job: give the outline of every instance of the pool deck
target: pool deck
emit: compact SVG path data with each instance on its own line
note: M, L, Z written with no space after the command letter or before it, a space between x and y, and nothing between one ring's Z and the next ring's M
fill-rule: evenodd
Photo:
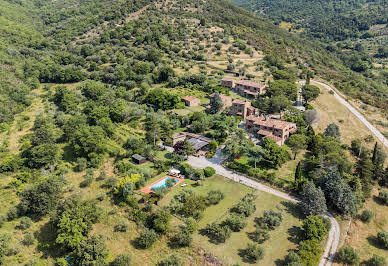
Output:
M165 176L156 181L149 185L141 189L140 192L142 192L148 194L154 191L150 189L152 188L151 187L161 181L167 178L173 178L179 181L175 183L173 187L183 182L184 180L185 179L175 177L173 176L168 175L166 176Z

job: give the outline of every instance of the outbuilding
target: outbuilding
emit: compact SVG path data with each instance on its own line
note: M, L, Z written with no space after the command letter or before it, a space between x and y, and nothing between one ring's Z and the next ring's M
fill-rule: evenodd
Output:
M135 163L140 165L141 164L147 163L146 162L146 158L142 157L141 155L135 154L132 157L132 161Z

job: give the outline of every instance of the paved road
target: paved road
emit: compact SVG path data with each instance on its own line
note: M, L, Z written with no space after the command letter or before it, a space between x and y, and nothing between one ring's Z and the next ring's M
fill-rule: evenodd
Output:
M274 195L293 202L299 202L298 199L287 194L250 179L244 176L229 170L225 168L221 165L225 158L221 154L221 149L218 149L215 155L212 159L208 159L204 157L196 157L190 156L187 162L194 168L204 168L209 166L214 168L217 174L221 175L240 183L261 191L263 191ZM319 266L330 266L333 261L339 243L340 231L340 227L338 223L334 217L329 213L324 213L331 222L331 227L325 249L320 262Z
M375 127L358 111L351 105L342 97L329 85L322 82L316 81L312 81L312 83L316 83L324 87L330 91L334 91L334 97L352 113L373 133L383 144L384 145L388 148L388 139Z

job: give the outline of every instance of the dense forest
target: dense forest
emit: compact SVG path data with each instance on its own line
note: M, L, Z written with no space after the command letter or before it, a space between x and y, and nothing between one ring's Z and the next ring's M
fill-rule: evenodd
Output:
M318 116L310 102L320 96L319 88L308 84L303 87L304 104L307 111L303 113L293 107L298 94L296 80L320 77L332 82L349 95L381 108L388 108L387 74L370 72L363 53L346 55L334 47L287 32L268 20L223 0L114 0L56 0L0 0L0 182L1 190L0 223L0 264L11 265L127 265L132 264L182 265L182 259L195 265L206 263L218 264L217 258L203 252L202 245L231 243L231 235L241 234L245 243L250 241L245 249L228 252L237 261L252 263L265 259L263 245L279 240L269 236L285 224L304 227L298 233L283 227L284 246L280 257L286 265L318 265L322 252L322 247L330 226L322 216L328 209L343 217L355 217L365 201L372 197L373 184L388 187L388 169L384 168L386 154L377 142L373 150L367 148L363 140L354 139L351 145L342 143L339 127L333 123L327 126L326 131L316 134L311 126ZM207 64L214 58L228 61L227 67L248 78L260 79L245 69L253 67L262 73L267 91L250 102L262 113L279 115L285 122L295 124L297 129L285 145L279 145L272 139L264 137L259 146L239 126L242 117L232 115L225 109L221 95L247 100L218 84L227 71ZM256 212L260 207L252 189L215 175L213 167L196 169L187 163L187 158L194 153L193 145L186 140L173 145L172 135L184 132L210 139L207 157L214 156L218 147L225 144L226 166L253 179L301 197L301 206L268 199L270 211ZM179 168L190 188L176 187L181 192L171 191L176 181L168 179L165 186L151 194L141 193L142 189L166 175L171 167ZM293 161L303 152L294 175L288 180L278 179L276 171L288 162ZM185 106L182 96L196 96L200 106ZM253 232L241 232L250 223ZM139 166L136 158L147 161ZM230 206L218 209L223 203ZM201 248L192 248L193 242ZM175 254L178 247L181 258ZM263 192L258 200L266 197Z

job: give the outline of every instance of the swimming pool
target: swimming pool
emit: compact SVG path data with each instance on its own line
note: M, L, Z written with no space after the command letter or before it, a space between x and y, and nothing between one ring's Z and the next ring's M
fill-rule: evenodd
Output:
M174 185L175 184L179 182L179 180L171 177L167 177L163 179L158 182L149 188L152 190L156 190L160 188L164 188L168 187L166 185L167 180L175 180L175 181Z

